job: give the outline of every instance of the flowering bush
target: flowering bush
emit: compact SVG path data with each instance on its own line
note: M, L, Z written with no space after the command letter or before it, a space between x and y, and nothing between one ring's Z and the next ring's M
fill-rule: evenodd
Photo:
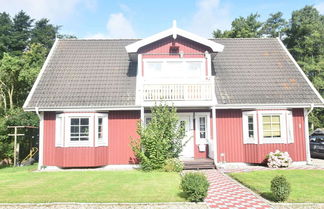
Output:
M274 151L276 152L270 152L268 156L267 157L267 163L268 167L274 168L289 167L291 165L292 161L291 157L289 156L288 152L282 152L278 150Z

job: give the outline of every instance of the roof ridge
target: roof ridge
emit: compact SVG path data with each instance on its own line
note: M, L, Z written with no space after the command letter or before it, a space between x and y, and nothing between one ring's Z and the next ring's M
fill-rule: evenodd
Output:
M119 39L115 38L117 39L111 38L103 38L99 39L93 38L94 39L84 38L77 38L75 39L57 39L60 41L104 41L102 40L107 41L122 41L129 40L133 41L138 40L142 40L140 39L121 39L121 38Z

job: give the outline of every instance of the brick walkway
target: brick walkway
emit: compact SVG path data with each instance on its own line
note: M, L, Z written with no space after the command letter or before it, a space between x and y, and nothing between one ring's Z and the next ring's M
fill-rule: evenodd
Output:
M204 172L207 176L210 183L210 187L208 193L208 195L205 201L209 206L210 208L223 209L268 209L272 208L267 202L258 196L229 177L217 170L205 170Z

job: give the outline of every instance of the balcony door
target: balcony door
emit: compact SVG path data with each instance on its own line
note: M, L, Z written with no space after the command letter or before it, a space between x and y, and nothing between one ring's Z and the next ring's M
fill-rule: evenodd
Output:
M193 123L192 118L193 117L183 115L179 115L179 125L184 127L185 132L184 134L184 138L182 139L183 149L181 153L180 154L180 159L190 159L194 158L194 133L192 128L191 127Z

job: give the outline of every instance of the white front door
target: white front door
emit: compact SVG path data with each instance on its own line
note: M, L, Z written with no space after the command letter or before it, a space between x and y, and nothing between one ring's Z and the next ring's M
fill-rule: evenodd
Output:
M183 145L183 149L179 156L181 160L182 159L187 159L194 158L194 137L193 128L192 130L190 126L192 123L192 118L188 116L181 116L180 114L179 118L179 122L181 126L184 126L185 132L185 136L182 141Z

